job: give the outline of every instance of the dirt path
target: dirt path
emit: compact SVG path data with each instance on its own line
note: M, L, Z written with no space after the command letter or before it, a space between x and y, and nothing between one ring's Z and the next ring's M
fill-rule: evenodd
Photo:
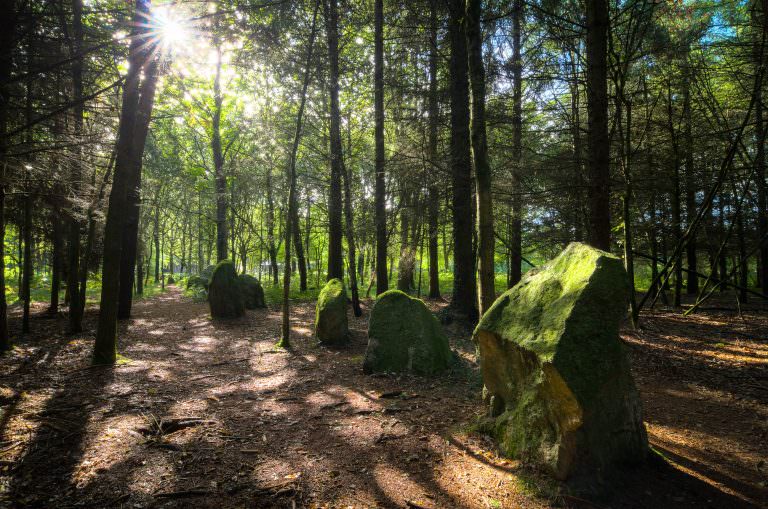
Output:
M297 305L293 314L294 348L290 353L274 349L281 325L277 310L259 310L231 323L210 322L206 304L191 303L172 286L167 293L136 305L133 319L121 327L121 351L128 360L113 368L88 368L93 329L75 338L63 336L64 320L36 317L32 334L0 366L0 459L3 505L17 507L383 507L442 508L547 507L553 503L589 507L707 507L741 507L768 503L759 462L766 449L766 341L749 339L755 330L745 328L743 344L728 342L715 366L707 363L708 322L692 337L667 338L659 331L669 327L669 315L652 316L646 333L627 336L645 402L651 439L666 457L680 465L649 467L631 478L615 500L595 502L553 498L554 487L536 473L495 455L491 444L466 432L469 423L484 410L479 401L480 383L465 334L452 331L454 346L465 360L462 369L442 378L372 377L361 374L367 318L352 319L353 344L339 351L316 347L310 335L314 312L310 304ZM729 372L748 368L749 384L731 383L724 390L713 374ZM89 311L86 327L95 328L95 313ZM663 348L671 342L678 348L673 356ZM695 360L690 368L675 358Z

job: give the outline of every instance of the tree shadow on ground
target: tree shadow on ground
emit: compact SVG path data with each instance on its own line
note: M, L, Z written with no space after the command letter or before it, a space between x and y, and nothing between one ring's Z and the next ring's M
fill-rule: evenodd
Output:
M35 507L72 505L158 507L306 507L313 503L360 506L405 507L408 499L428 508L443 508L549 506L550 500L518 489L530 474L523 468L501 463L481 453L488 445L459 430L482 410L477 385L461 375L425 379L406 376L364 376L361 370L366 321L350 317L354 341L339 351L318 347L311 336L312 305L295 306L293 317L293 349L287 352L274 348L281 330L278 310L257 310L234 322L210 322L205 304L193 304L169 295L136 306L135 318L121 326L121 351L131 359L130 365L103 372L89 370L56 372L35 382L35 387L57 386L60 390L44 401L37 413L71 406L62 429L35 434L13 476L12 496ZM604 496L587 499L563 498L564 505L579 507L746 507L744 502L664 462L615 481ZM201 417L204 421L168 434L140 432L155 420ZM402 391L402 397L382 398L381 394Z

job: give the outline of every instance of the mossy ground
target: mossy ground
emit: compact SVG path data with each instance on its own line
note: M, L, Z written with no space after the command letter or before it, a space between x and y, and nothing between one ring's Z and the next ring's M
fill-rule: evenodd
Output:
M136 302L134 319L126 324L118 346L134 363L120 367L90 368L92 337L66 335L66 316L47 316L44 304L33 306L32 334L21 336L18 305L9 309L11 333L18 341L0 364L0 405L8 409L3 459L10 467L0 472L0 505L35 507L104 506L106 501L120 500L114 505L153 507L161 503L174 507L246 507L262 501L265 506L330 507L401 507L408 500L425 507L474 509L505 508L619 507L669 509L684 507L744 508L766 506L764 475L757 467L764 454L761 438L766 436L765 392L753 383L764 378L766 312L745 306L742 314L705 311L687 319L668 309L643 314L643 331L624 330L624 339L633 346L633 366L646 403L648 428L655 448L672 462L636 471L612 490L612 499L571 498L541 472L499 455L495 444L469 431L466 424L483 411L478 385L462 372L443 375L428 381L410 375L366 377L360 368L371 301L363 301L364 317L349 319L352 341L343 349L318 348L311 331L315 303L298 302L291 308L295 328L290 352L273 348L280 329L280 314L275 308L253 312L234 324L208 320L208 305L182 297L179 283L152 299ZM178 419L192 416L213 421L148 441L137 432L150 419ZM453 325L445 327L453 348L465 356L465 369L478 373L468 336ZM94 330L98 311L90 305L85 316L85 329ZM155 494L186 491L193 494L161 502ZM400 390L401 398L379 397ZM433 312L445 303L427 302Z

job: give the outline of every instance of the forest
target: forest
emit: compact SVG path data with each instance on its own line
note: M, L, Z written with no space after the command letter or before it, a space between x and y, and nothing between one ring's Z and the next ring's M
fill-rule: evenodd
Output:
M768 72L768 0L0 0L0 320L0 507L529 508L768 507L768 185L766 155Z

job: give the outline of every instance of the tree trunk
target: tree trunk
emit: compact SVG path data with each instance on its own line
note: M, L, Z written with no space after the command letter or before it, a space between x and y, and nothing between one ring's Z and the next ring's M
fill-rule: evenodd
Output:
M738 260L739 265L738 269L739 275L739 298L742 303L746 303L748 299L747 286L748 288L748 263L744 225L744 221L742 207L737 207L736 217L737 235L738 251L739 255Z
M328 204L329 232L328 261L327 279L337 278L343 279L342 234L342 197L341 184L343 159L340 126L339 84L338 15L337 0L329 0L326 15L329 64L330 120L330 164L331 168L330 193Z
M765 239L768 234L768 184L766 180L765 144L766 131L764 116L764 106L762 102L762 86L758 86L756 90L757 97L755 106L756 128L755 175L757 186L757 237L761 243L758 250L758 285L764 293L768 293L768 243ZM755 61L755 72L759 73L761 68L766 64L766 50L765 46L768 41L768 24L765 17L768 6L768 0L759 0L755 6L756 21L754 24L760 36L755 37L754 57Z
M520 281L522 274L522 193L521 176L522 150L522 67L521 44L521 26L523 15L523 0L513 0L512 21L513 69L513 107L512 126L513 130L512 149L512 175L513 191L511 209L512 214L510 246L510 266L508 286L512 287Z
M32 204L31 183L27 181L26 190L23 207L23 239L24 243L23 258L23 269L22 284L20 294L23 300L22 332L27 334L30 330L31 283L33 275L32 250Z
M296 256L298 267L300 286L300 291L303 292L307 290L307 264L305 252L303 246L301 231L298 212L298 204L296 203L291 211L292 216L291 220L292 224L292 230L293 244L296 251Z
M412 279L414 259L414 253L410 248L409 242L410 220L410 216L413 215L411 209L412 205L409 192L404 190L401 194L400 205L400 256L398 264L397 285L397 289L404 292L410 291L412 287L411 283Z
M588 147L589 151L589 194L590 222L589 241L594 247L609 251L611 227L610 214L610 189L607 74L607 48L609 19L608 0L586 0L587 34L586 38L587 64Z
M685 161L685 187L686 221L689 226L697 216L696 203L696 196L693 149L691 101L690 92L691 70L689 61L688 50L685 54L683 88L683 106ZM697 295L699 290L697 271L697 251L696 235L693 234L686 245L687 273L686 293L690 295Z
M215 45L217 54L216 69L214 80L214 107L212 123L211 144L215 173L216 209L216 244L217 262L228 258L227 206L227 191L226 176L224 172L224 160L222 148L220 128L223 101L220 82L221 78L221 69L222 59L220 42L215 35Z
M133 163L137 166L130 171L130 179L127 183L127 189L125 222L121 239L122 245L118 310L118 319L130 319L131 313L137 253L141 199L141 188L142 158L137 156ZM137 116L133 139L133 150L135 154L143 154L145 144L149 129L159 71L159 59L154 59L146 65L144 80L141 85Z
M156 196L154 206L154 215L153 236L154 250L155 254L154 261L154 283L157 284L160 280L160 268L161 264L160 243L160 228L159 213L160 209L159 204L159 196ZM158 188L157 194L159 195L160 190Z
M474 163L476 188L478 247L478 269L480 292L480 314L485 313L495 301L495 241L493 223L492 184L491 170L487 154L488 150L485 120L485 73L482 48L483 38L481 23L482 9L482 0L468 0L466 14L467 32L472 105L471 126L472 151Z
M130 172L137 167L135 160L142 154L135 154L132 139L135 129L139 99L139 81L142 69L153 51L144 40L144 34L148 29L143 21L149 16L150 0L137 0L133 22L133 26L129 56L129 66L124 84L118 136L117 156L104 233L104 248L102 270L102 288L99 315L93 359L94 364L110 364L116 361L117 331L117 305L118 301L123 215L126 207L127 187L130 177Z
M288 212L286 216L285 239L285 265L283 287L282 320L282 332L279 345L285 348L290 348L290 282L291 272L288 268L291 258L291 241L293 240L298 253L302 253L300 265L304 267L301 272L302 284L306 289L306 269L304 265L298 220L296 190L296 161L303 128L303 117L306 101L307 90L311 79L311 65L316 33L316 24L320 0L316 0L314 11L311 31L307 49L307 56L300 100L296 121L295 133L286 176L289 189L288 200Z
M143 295L144 291L144 247L143 242L140 242L138 247L136 267L136 295Z
M359 294L357 282L356 265L356 248L354 235L352 205L351 198L351 181L350 173L342 163L341 168L343 179L344 191L344 210L348 257L348 270L350 286L350 290L352 295L352 306L353 312L356 317L360 317L362 313L359 300Z
M48 310L50 314L57 314L59 309L59 298L61 278L62 258L62 246L63 242L62 233L62 225L59 217L60 211L57 205L53 211L53 215L51 218L51 242L52 246L51 267L50 304Z
M7 324L7 304L5 290L5 196L7 140L6 136L9 112L10 92L6 86L12 72L15 43L16 13L16 2L12 0L0 0L0 263L0 314L0 351L6 351L10 349L10 339Z
M383 25L384 21L383 8L383 0L375 0L374 11L375 32L374 71L375 145L375 193L374 197L375 205L376 251L376 294L379 295L388 289L387 254L388 247L386 209L386 190L384 128L384 92L383 71L384 67L383 56ZM437 0L432 0L433 4Z
M451 133L450 145L452 182L452 211L454 256L452 309L473 321L477 317L476 296L476 282L472 241L473 233L471 157L470 153L468 61L466 31L465 4L464 0L450 0L449 36L451 48L450 65Z
M89 273L89 260L92 253L96 235L96 210L99 209L105 193L107 184L111 177L116 155L114 149L111 154L107 169L100 186L98 194L94 202L89 205L88 212L88 227L85 248L82 253L80 266L80 286L79 290L80 296L80 308L84 311L86 302L87 281ZM95 185L95 172L92 181Z
M673 168L672 185L670 201L671 205L672 225L673 233L676 244L679 244L682 238L680 192L680 167L679 146L677 140L677 135L674 128L673 101L672 91L670 86L667 92L668 115L667 115L669 135L672 143L673 155ZM675 264L673 300L673 306L678 307L681 303L682 282L683 276L681 263L681 259L673 261Z
M437 76L439 55L437 50L438 42L438 31L437 0L430 0L430 39L431 45L429 57L429 75L430 75L428 104L429 126L428 140L429 146L429 163L432 175L429 175L430 184L428 191L428 234L429 238L428 245L429 267L429 298L440 299L438 244L440 199L438 185L438 176L435 171L437 167L438 149L439 110L438 97L438 80Z
M272 163L271 160L268 164L266 177L267 205L266 223L267 233L267 249L270 262L270 274L274 286L278 285L279 276L278 272L277 249L275 242L275 235L274 231L275 227L274 202L272 180Z
M80 236L81 226L74 203L72 203L68 223L68 270L67 287L69 295L68 332L77 333L82 331L82 323L83 309L79 286L80 268ZM82 104L84 59L82 51L83 41L83 34L82 17L83 5L82 0L72 0L72 26L73 40L71 57L74 58L72 68L72 78L73 100L76 105L73 109L73 129L76 140L81 143L83 135L84 103ZM71 191L73 195L77 196L81 187L79 183L82 177L82 163L83 153L81 147L76 147L71 167Z

